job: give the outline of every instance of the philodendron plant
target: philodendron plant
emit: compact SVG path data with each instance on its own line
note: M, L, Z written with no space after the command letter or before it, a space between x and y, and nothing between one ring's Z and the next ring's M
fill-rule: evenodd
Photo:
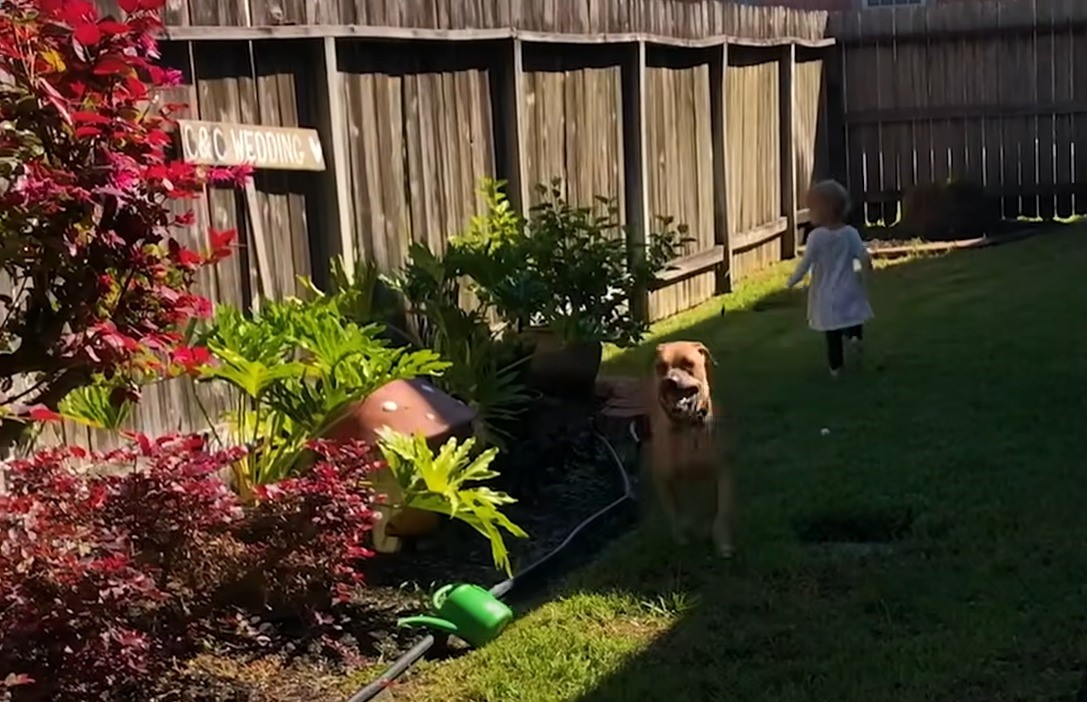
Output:
M517 501L505 493L493 490L481 484L499 475L489 467L499 451L494 447L473 455L474 438L459 442L451 437L435 455L422 435L410 436L387 429L380 434L379 446L400 492L399 503L390 507L420 509L443 514L466 523L489 540L495 566L510 575L512 570L508 552L502 534L503 530L515 537L524 538L528 535L501 512L502 508Z
M431 350L410 351L391 347L379 337L380 325L360 326L349 321L325 300L305 302L294 300L264 303L259 313L249 318L233 307L221 305L202 340L215 359L202 369L202 379L224 381L235 389L235 407L225 415L234 443L246 444L251 450L236 470L235 479L243 496L255 485L278 482L300 467L307 442L322 435L340 418L345 409L391 381L439 374L448 366Z

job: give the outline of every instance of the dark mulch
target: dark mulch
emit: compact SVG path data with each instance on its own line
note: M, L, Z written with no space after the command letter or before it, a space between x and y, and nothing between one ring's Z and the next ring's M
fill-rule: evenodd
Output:
M168 693L156 698L165 702L276 702L301 699L334 701L346 698L343 677L356 670L351 679L363 684L422 637L421 631L397 628L398 618L426 611L429 593L446 583L469 582L489 587L507 577L494 568L488 541L460 522L446 522L434 537L409 545L397 554L376 554L367 567L368 582L350 603L339 606L327 621L316 623L293 620L271 622L252 617L242 632L226 631L208 637L208 653L198 658L190 669L163 682ZM594 418L600 406L594 401L563 401L545 398L521 420L516 435L494 465L501 474L495 485L519 500L505 510L508 516L529 534L529 539L506 539L515 573L549 553L581 522L620 496L623 487L616 468L594 431ZM614 535L599 529L579 539L572 558L561 559L566 567Z

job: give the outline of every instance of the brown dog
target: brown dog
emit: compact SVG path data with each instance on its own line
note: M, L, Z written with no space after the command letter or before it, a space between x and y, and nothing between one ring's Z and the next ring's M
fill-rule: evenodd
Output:
M716 489L716 504L711 534L719 551L726 558L734 552L733 533L734 511L732 472L720 416L715 414L711 395L712 383L710 369L714 362L707 348L699 342L680 341L661 344L657 349L651 388L649 454L650 468L662 506L677 536L684 540L689 523L679 502L677 489L686 482L713 482Z

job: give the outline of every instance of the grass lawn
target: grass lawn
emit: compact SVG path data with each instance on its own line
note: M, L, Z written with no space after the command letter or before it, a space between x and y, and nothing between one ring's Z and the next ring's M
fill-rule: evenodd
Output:
M1087 323L1082 280L1087 273L1087 231L1070 226L1023 243L890 266L876 274L867 370L831 383L822 367L822 339L804 327L802 296L780 293L782 269L728 297L729 314L719 316L721 301L666 323L661 334L706 341L719 360L718 399L738 417L741 523L738 557L731 563L716 560L708 546L675 547L651 522L609 548L594 565L572 576L542 605L524 614L498 642L458 659L425 666L391 691L398 702L457 701L577 702L763 700L777 702L1071 700L1087 655L1087 426ZM805 543L806 525L888 517L913 519L888 551L863 553ZM609 371L639 373L648 366L653 343L609 361Z

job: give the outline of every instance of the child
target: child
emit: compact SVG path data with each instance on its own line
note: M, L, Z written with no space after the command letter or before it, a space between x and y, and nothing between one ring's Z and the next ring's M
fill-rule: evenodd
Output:
M848 338L859 354L863 335L863 324L873 317L864 283L872 268L870 256L857 230L844 223L850 208L849 192L839 183L829 180L815 184L809 192L807 199L812 223L817 226L809 235L803 258L786 284L791 288L800 282L810 270L811 280L808 296L808 319L811 329L825 333L829 368L832 377L837 377L844 363L843 338ZM860 277L854 269L854 261L860 261L861 273Z

